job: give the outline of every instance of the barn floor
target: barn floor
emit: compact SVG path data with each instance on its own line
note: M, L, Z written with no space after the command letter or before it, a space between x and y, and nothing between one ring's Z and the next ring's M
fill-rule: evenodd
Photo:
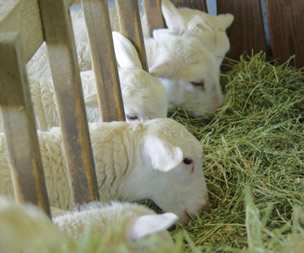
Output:
M147 247L146 252L297 252L303 252L304 246L304 72L287 66L289 64L277 65L265 61L263 54L258 54L251 57L245 56L238 62L230 60L227 64L231 70L222 75L221 79L225 92L225 106L217 111L214 119L188 117L181 109L171 112L171 117L185 125L201 142L204 150L203 167L208 186L211 206L207 212L198 217L194 217L190 224L186 226L178 225L171 233L176 241L176 246L159 249L159 243L152 238L131 247ZM95 235L89 234L82 240L73 241L69 240L65 245L58 246L56 252L60 253L75 252L130 252L130 246L118 244L109 248L107 243L115 239L115 235L106 233L102 235ZM46 250L42 252L54 252L54 247L51 251Z

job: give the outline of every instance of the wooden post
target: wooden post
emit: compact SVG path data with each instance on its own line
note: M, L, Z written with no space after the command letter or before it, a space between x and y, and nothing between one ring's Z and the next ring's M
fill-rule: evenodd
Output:
M161 6L161 0L143 0L143 1L145 12L146 17L149 28L149 34L152 35L152 31L155 29L165 28L165 23L162 15Z
M79 204L99 199L96 175L85 109L77 56L71 21L69 14L68 3L64 0L39 0L44 33L47 46L57 105L62 133L66 162L69 175L70 186L74 203Z
M97 85L97 94L99 106L103 122L110 121L119 120L123 121L125 118L119 80L114 51L110 22L107 0L84 0L82 3L86 25L88 32L92 63Z
M30 59L37 49L43 42L43 35L39 10L37 0L2 0L0 3L0 32L19 32L21 35L21 37L24 59L26 62Z
M284 1L280 0L266 0L267 13L268 17L269 29L271 41L272 51L274 57L279 58L280 62L286 61L291 55L295 54L296 56L295 60L297 67L304 67L304 33L302 25L304 22L304 2L301 0Z
M25 70L25 62L23 56L21 37L15 32L9 33L0 33L0 62L3 63L0 69L0 111L2 111L3 120L5 133L9 156L10 166L15 196L16 200L20 202L30 202L37 205L50 216L49 202L48 199L38 141L33 110L28 83Z
M131 41L137 50L142 66L144 70L148 71L148 66L146 56L144 43L143 38L141 22L140 18L138 5L137 1L133 0L115 0L120 28L120 32Z
M239 59L239 56L245 51L249 53L254 49L254 52L258 52L262 50L266 52L266 42L263 23L260 2L260 0L217 0L218 14L226 13L230 13L234 15L234 21L228 29L227 33L230 41L231 48L227 55L229 58Z

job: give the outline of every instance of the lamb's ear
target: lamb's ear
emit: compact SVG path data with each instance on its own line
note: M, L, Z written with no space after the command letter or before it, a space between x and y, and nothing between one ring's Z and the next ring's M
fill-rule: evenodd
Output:
M180 148L175 146L170 143L164 141L155 136L146 136L144 146L144 151L145 153L149 158L154 169L165 172L169 171L175 168L176 166L182 162L183 156L183 152Z
M137 52L134 46L128 39L118 32L113 31L112 33L115 52L117 63L121 68L137 68L142 69L142 66Z
M98 103L97 94L95 93L90 95L89 95L84 98L85 102L85 105L89 107L98 107Z
M174 63L170 60L164 60L160 59L150 67L149 68L149 73L152 75L156 77L164 77L162 78L170 77L174 71L175 69Z
M147 215L141 216L135 219L135 220L130 226L127 233L128 233L128 238L132 240L137 240L149 235L166 230L174 224L178 219L178 218L175 214L171 213L165 213L163 214L157 214Z
M217 16L218 18L219 23L220 21L221 26L225 28L226 29L231 26L232 22L234 21L234 17L233 15L228 13L229 14L221 14Z
M174 4L169 1L171 0L162 0L161 3L161 7L163 16L165 20L166 24L169 29L175 29L173 30L179 29L183 29L184 23L182 19L182 17L179 11L174 5Z

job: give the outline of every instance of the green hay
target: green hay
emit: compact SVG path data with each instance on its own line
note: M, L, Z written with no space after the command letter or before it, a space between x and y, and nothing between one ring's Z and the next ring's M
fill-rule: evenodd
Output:
M176 241L176 246L155 249L159 244L152 238L141 242L141 246L146 245L146 252L213 252L303 252L304 246L304 72L289 66L289 62L279 65L274 62L266 62L264 54L258 54L250 57L244 55L240 61L228 61L231 71L221 76L226 98L225 106L216 112L216 116L212 120L204 118L196 119L189 117L181 108L171 113L171 117L185 125L202 143L204 152L203 161L203 166L209 192L210 202L210 209L198 217L194 217L190 224L185 226L178 225L175 230L171 232ZM122 244L107 246L107 233L102 235L89 234L82 241L67 240L66 245L55 251L59 253L78 252L131 252L132 247Z
M291 243L291 239L303 245L304 236L303 225L297 217L297 228L293 228L295 221L294 212L303 214L304 198L304 72L288 66L289 62L279 65L265 61L265 57L262 53L251 57L243 56L239 62L231 61L227 64L233 69L226 74L222 75L222 82L226 90L225 95L226 99L225 106L218 111L215 118L208 123L202 119L191 119L181 110L173 112L173 118L185 125L202 143L204 151L203 166L208 185L211 207L209 211L196 219L188 226L178 228L188 231L197 248L205 252L238 252L242 251L261 252L286 252L286 247L292 245L296 248L297 243ZM244 188L250 188L252 193L252 200L245 200Z

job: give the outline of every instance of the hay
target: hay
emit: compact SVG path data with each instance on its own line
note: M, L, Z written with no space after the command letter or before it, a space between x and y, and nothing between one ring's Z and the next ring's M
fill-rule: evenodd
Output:
M228 66L232 69L222 76L222 83L225 88L226 99L225 106L216 112L216 116L211 120L204 118L195 119L190 117L181 109L171 112L171 117L185 125L202 143L204 151L203 166L208 186L211 206L207 212L197 217L187 226L178 225L176 229L171 232L176 241L176 246L155 250L159 244L153 238L141 242L140 247L145 246L148 252L213 252L302 252L304 245L304 73L300 70L289 67L289 62L279 66L274 62L266 62L264 54L260 53L251 57L243 56L240 61L229 61ZM130 252L130 246L119 244L107 247L107 234L99 235L89 235L78 241L70 240L55 252L61 253L80 252ZM53 252L46 250L42 252Z
M261 53L251 57L243 56L239 62L233 61L227 62L231 69L227 74L222 75L222 82L225 88L226 105L218 111L215 118L208 123L202 119L191 119L181 110L173 112L173 118L182 123L202 142L204 151L203 166L210 194L211 209L207 213L197 218L188 226L178 228L188 232L191 238L199 249L205 252L236 252L249 250L253 252L286 252L286 247L304 249L304 235L303 224L304 208L304 73L300 70L289 67L289 62L282 65L266 62L264 54ZM248 198L250 190L253 196Z

